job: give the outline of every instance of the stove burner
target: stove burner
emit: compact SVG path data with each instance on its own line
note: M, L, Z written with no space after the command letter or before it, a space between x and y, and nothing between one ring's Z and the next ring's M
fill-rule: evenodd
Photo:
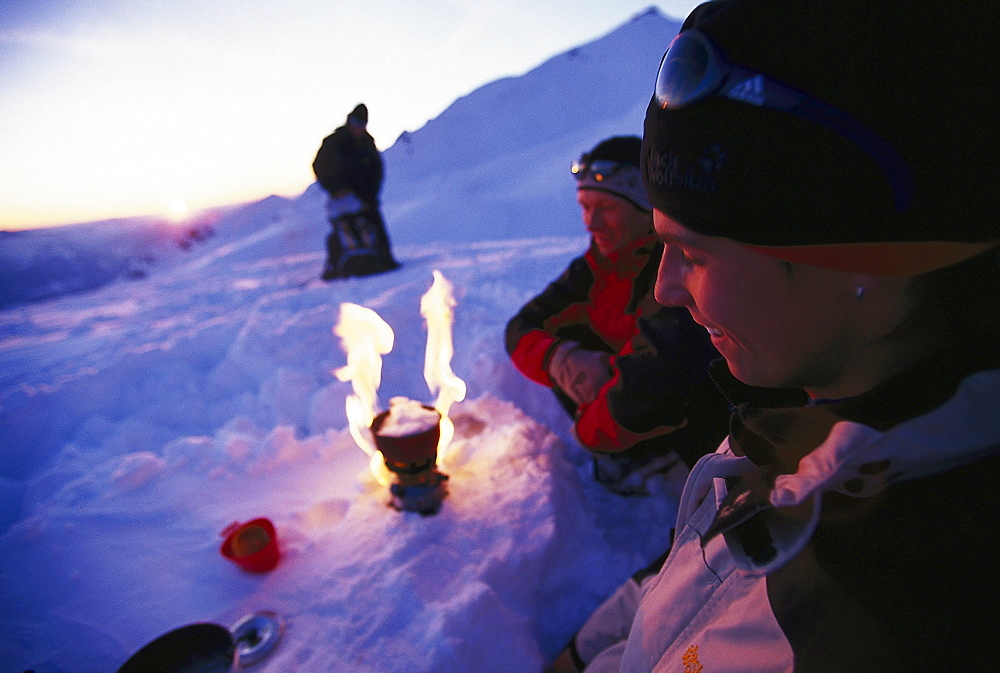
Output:
M389 486L392 499L390 504L396 509L402 511L414 511L426 516L437 513L442 502L448 493L447 486L448 475L441 473L435 467L412 475L397 474L396 481Z

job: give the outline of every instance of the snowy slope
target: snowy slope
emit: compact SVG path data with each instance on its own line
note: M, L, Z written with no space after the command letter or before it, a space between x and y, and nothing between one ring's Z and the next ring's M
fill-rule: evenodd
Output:
M641 134L642 122L661 56L680 26L652 9L638 16L605 37L555 57L525 75L493 82L460 99L414 134L404 134L387 152L386 212L398 240L412 242L481 240L570 233L577 231L579 218L572 190L565 189L570 162L601 139L616 134Z

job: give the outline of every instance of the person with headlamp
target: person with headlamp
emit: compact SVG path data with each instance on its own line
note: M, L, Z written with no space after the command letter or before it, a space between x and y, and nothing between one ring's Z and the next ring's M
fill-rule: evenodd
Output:
M507 323L506 346L516 368L526 377L551 389L573 420L574 435L592 457L595 477L612 491L624 494L647 494L653 475L669 473L670 480L682 483L689 465L715 446L725 433L726 403L707 377L707 364L718 356L704 331L694 323L686 309L663 309L652 298L652 284L663 248L653 236L651 208L643 188L638 164L641 140L638 136L616 136L602 141L572 165L582 217L591 238L590 248Z

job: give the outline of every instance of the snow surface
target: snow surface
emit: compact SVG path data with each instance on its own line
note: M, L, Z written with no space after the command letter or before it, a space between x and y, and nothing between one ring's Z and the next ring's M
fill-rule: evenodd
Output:
M402 268L384 275L325 283L318 280L326 231L323 195L314 184L295 200L273 197L247 206L223 208L177 228L157 220L125 220L3 235L0 243L0 672L74 673L114 670L147 641L188 622L209 621L229 626L248 613L273 609L287 621L282 641L258 671L539 671L606 595L665 549L676 509L676 483L660 483L651 497L623 498L593 482L587 455L573 440L568 419L548 390L519 376L504 351L503 331L508 318L586 247L568 168L571 159L608 135L639 132L658 58L679 26L653 11L642 15L599 40L552 59L522 77L494 82L472 93L386 151L385 214ZM455 286L454 372L468 383L468 397L451 408L457 434L446 465L450 495L434 517L394 511L349 432L343 403L351 388L331 373L347 362L333 331L342 301L373 308L395 330L395 349L384 358L380 402L397 395L430 402L422 370L426 333L418 309L437 269ZM220 532L231 523L260 516L275 522L282 558L269 574L246 573L219 555Z

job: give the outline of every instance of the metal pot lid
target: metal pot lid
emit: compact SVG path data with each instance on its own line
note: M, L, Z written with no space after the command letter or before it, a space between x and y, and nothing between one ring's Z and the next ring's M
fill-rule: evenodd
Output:
M260 611L246 616L238 621L230 630L236 643L236 648L239 654L239 663L241 667L251 665L267 657L276 646L281 637L284 625L283 620L273 611Z

